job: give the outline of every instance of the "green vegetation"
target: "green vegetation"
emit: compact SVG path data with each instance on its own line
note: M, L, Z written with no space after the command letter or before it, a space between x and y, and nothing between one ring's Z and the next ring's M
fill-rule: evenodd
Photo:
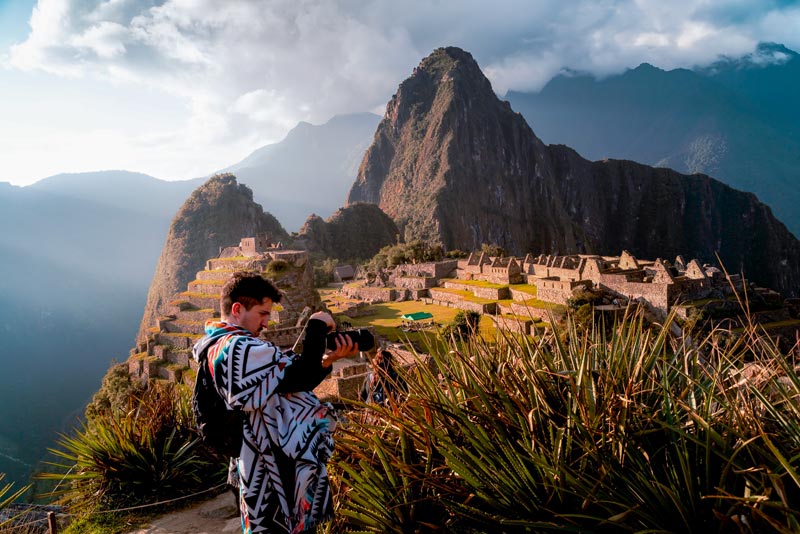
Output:
M515 284L508 287L512 288L511 289L525 293L535 296L538 294L538 290L535 285L523 284Z
M563 305L545 301L534 298L523 300L519 304L532 308L542 309L547 310L551 310L562 313L567 311L567 307Z
M219 294L202 293L200 292L187 291L179 293L181 296L188 297L204 298L211 299L218 299L220 298Z
M10 504L20 497L30 489L30 485L25 486L15 491L13 489L13 483L10 483L0 486L0 510L5 509ZM14 518L10 518L5 521L0 521L0 529L11 524ZM5 473L0 473L0 483L1 485L5 477Z
M224 482L226 471L225 462L203 447L196 433L191 408L190 390L185 386L151 380L145 388L122 383L120 374L116 369L106 376L103 387L87 412L87 422L69 436L63 434L51 452L58 460L48 463L50 470L36 477L56 484L48 494L69 507L72 512L98 513L161 501L192 494ZM102 522L115 521L107 518Z
M319 261L315 261L313 265L314 277L314 283L315 287L324 287L334 281L334 272L339 263L337 259L326 258Z
M196 284L204 285L219 286L223 286L226 282L228 280L214 280L216 279L204 280L196 279L191 283Z
M460 310L455 316L449 326L443 330L443 334L447 338L454 336L460 340L476 337L479 333L479 327L481 318L481 314L477 312Z
M337 517L325 532L439 532L798 532L800 522L800 379L789 361L759 325L733 336L712 332L688 342L670 335L673 316L661 327L632 312L616 324L580 320L580 311L591 305L591 294L575 300L565 322L540 330L534 338L494 330L490 316L411 301L370 305L370 315L354 318L337 315L355 326L370 325L393 341L403 341L432 356L430 364L399 371L409 394L384 406L357 404L342 418L330 474L336 495ZM187 388L152 380L146 389L129 382L124 364L111 369L87 412L87 424L70 437L63 436L54 452L60 460L42 479L65 482L53 493L73 511L100 511L181 496L214 486L224 479L224 464L198 443L189 414ZM66 533L122 532L120 515L102 515L76 521ZM402 314L428 311L439 326L416 332L402 332ZM320 293L335 313L348 304L342 296L325 289Z
M193 339L198 339L203 336L203 334L199 334L180 332L161 332L159 335L167 338L172 337L183 337Z
M496 244L492 243L491 244L483 243L481 247L481 252L489 256L498 257L496 256L502 257L506 256L506 252L504 248Z
M445 252L445 258L452 259L464 259L469 257L469 253L458 249L452 249Z
M366 267L369 272L376 272L381 269L389 268L408 263L414 263L440 261L444 256L444 251L441 245L435 244L430 244L424 241L417 239L407 243L385 246L367 263Z
M391 532L427 531L427 525L438 525L441 532L740 532L795 532L800 528L798 460L800 456L800 379L771 340L755 331L724 347L709 337L692 345L671 341L667 328L649 327L636 315L610 329L579 330L568 320L563 344L555 332L534 341L520 336L503 336L493 345L478 338L433 354L434 364L402 373L410 394L385 406L365 405L347 416L330 472L338 490L338 517L328 531ZM747 361L763 370L761 378L742 381L740 371Z
M278 259L272 261L268 264L266 268L265 273L269 278L274 278L282 275L288 272L292 267L290 263L284 260Z
M131 405L132 399L136 398L142 394L144 389L140 382L135 382L130 379L127 365L123 363L111 366L104 377L100 388L86 408L85 414L89 424L109 414L121 414ZM146 353L140 353L133 356L138 359L148 358Z

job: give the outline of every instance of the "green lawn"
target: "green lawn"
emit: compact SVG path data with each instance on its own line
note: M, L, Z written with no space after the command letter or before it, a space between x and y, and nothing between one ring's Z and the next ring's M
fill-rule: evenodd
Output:
M549 302L543 301L535 298L531 298L519 303L532 308L551 310L561 312L566 312L566 306Z
M535 285L525 284L516 284L508 286L509 288L515 290L535 296L537 295L537 288Z
M341 314L341 305L347 301L356 302L337 294L338 288L323 288L318 291L321 297L338 321L349 321L354 327L373 326L379 334L387 337L390 341L397 342L410 341L424 344L426 337L431 343L436 336L437 330L433 328L422 332L404 332L399 328L404 321L401 315L421 311L432 313L434 322L443 325L450 324L460 309L412 301L392 302L373 304L368 307L374 314L351 318ZM480 328L481 334L488 338L493 339L495 334L495 327L489 316L484 315L481 319Z
M218 279L202 280L196 279L192 283L202 285L223 286L227 281L226 279L222 279L216 280Z
M179 295L187 297L208 298L212 298L219 299L221 295L217 294L204 293L198 292L186 291L179 294Z

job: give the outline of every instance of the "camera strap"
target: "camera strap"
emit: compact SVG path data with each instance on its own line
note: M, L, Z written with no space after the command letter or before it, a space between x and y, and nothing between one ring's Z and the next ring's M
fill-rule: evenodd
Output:
M292 352L295 352L296 348L303 336L306 330L308 323L308 317L311 311L310 307L306 306L302 311L300 316L298 320L298 324L305 319L305 324L304 322L303 327L293 345L291 349Z

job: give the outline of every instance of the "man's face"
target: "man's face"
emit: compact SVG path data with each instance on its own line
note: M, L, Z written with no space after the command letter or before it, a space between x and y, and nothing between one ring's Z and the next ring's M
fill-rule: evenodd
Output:
M248 310L243 304L238 302L232 304L231 317L234 323L243 328L251 332L253 335L258 336L261 330L267 327L270 319L273 303L271 299L265 297L260 305L259 303Z

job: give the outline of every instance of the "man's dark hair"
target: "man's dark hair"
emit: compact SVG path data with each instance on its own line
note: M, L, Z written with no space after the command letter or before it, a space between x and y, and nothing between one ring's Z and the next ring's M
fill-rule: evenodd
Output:
M238 302L244 305L245 309L249 310L254 306L262 303L265 298L269 298L272 302L276 303L280 302L281 294L272 282L266 279L258 273L247 271L238 271L233 274L223 287L220 299L221 310L224 315L230 315L233 303Z

